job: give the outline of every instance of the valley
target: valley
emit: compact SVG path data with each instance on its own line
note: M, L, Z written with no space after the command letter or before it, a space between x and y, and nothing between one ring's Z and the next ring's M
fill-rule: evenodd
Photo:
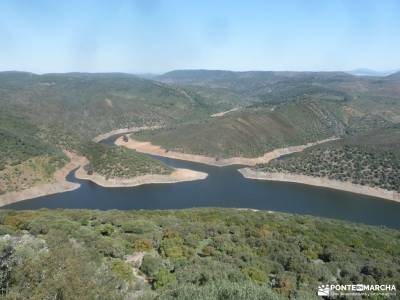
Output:
M242 72L190 70L169 72L150 81L132 75L116 73L104 74L73 73L39 75L21 72L0 72L2 110L1 115L2 150L3 156L0 183L0 192L4 194L21 191L41 185L51 184L55 172L71 160L63 153L67 151L88 160L77 174L83 178L97 178L96 182L111 186L151 182L153 176L160 182L175 182L181 176L164 179L176 173L167 165L144 154L152 154L222 166L232 164L255 166L258 171L290 172L350 182L391 191L399 188L395 171L399 161L396 145L380 151L385 139L396 140L399 111L396 74L378 78L360 77L338 72ZM117 146L100 142L115 133L127 135L116 141ZM367 141L376 146L366 151L364 145L347 144L354 140ZM309 147L307 151L284 160L275 159L281 155L304 150ZM373 163L360 173L360 158ZM351 164L343 158L353 159L351 155L358 155L357 166ZM326 171L308 170L313 165ZM194 173L189 178L205 178ZM354 170L343 170L352 165ZM336 169L329 170L333 162ZM363 179L362 174L371 176ZM318 150L327 148L336 150Z
M37 298L56 296L58 288L66 296L98 297L106 295L113 299L179 299L234 296L243 299L258 299L267 295L271 299L303 298L315 299L314 286L326 281L379 283L385 280L398 285L397 236L399 227L399 96L397 76L375 77L358 77L342 73L194 71L168 73L150 80L126 74L93 74L79 73L38 75L18 72L0 72L0 153L0 232L0 249L6 268L0 284L8 299L26 293L21 280L32 285L31 293ZM62 279L56 282L49 277L39 280L42 271Z
M377 1L311 1L307 0L265 1L205 1L132 0L100 1L2 0L0 4L0 180L0 300L400 300L400 22L400 2L395 0Z

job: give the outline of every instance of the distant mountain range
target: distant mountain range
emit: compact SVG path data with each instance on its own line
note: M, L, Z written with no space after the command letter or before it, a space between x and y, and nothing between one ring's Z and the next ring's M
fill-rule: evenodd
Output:
M400 70L394 70L378 71L366 68L358 68L360 69L350 70L352 71L347 71L347 73L357 76L387 76L394 73L398 72Z
M331 75L332 74L348 74L356 76L377 76L382 77L390 75L400 71L400 69L396 69L380 71L366 68L359 68L348 71L325 71L327 72L319 71L240 71L218 70L197 69L189 70L173 70L160 75L152 74L140 74L139 77L150 79L157 79L163 81L167 81L172 79L176 80L189 82L194 79L196 80L213 79L227 79L235 77L250 78L264 74L264 76L278 76L276 75L291 77L308 75L323 74ZM186 77L190 74L189 78Z

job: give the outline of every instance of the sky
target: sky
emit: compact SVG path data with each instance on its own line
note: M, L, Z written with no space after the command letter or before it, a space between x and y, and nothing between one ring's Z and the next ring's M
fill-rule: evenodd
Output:
M12 70L29 71L37 73L78 71L91 72L161 73L176 69L222 69L239 71L250 70L280 70L313 71L348 70L360 68L368 68L382 71L400 68L400 0L281 0L277 1L259 0L37 0L0 0L0 70Z

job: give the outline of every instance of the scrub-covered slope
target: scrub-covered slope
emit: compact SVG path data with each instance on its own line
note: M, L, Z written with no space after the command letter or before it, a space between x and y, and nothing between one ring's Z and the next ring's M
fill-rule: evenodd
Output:
M92 170L105 174L122 174L126 176L133 176L145 170L160 170L165 173L166 168L138 153L132 152L125 159L121 156L128 153L109 148L98 148L89 142L97 135L115 129L128 127L161 125L166 128L139 134L136 138L151 141L168 149L223 158L236 156L255 157L275 148L304 144L333 136L357 136L373 129L389 127L400 121L400 80L394 75L379 78L369 77L360 77L338 72L265 72L195 71L173 71L157 78L160 82L142 79L132 75L116 73L98 74L75 73L39 75L21 72L0 72L0 131L4 137L0 150L4 155L1 172L8 166L0 178L0 188L3 192L27 187L49 179L57 166L63 165L65 158L60 150L66 149L94 159L101 158L102 163L91 163ZM138 169L114 165L116 153L126 162L138 161L151 165ZM237 109L227 114L211 117L220 110ZM22 169L27 170L30 165L35 170L23 176L18 176ZM15 132L11 129L19 118L23 120ZM21 141L27 145L17 147ZM101 149L101 157L95 154ZM20 158L14 161L14 155ZM10 147L17 151L10 151Z
M24 72L0 72L0 136L0 193L24 189L32 186L51 181L54 171L62 166L67 160L62 150L67 149L92 159L91 169L107 176L121 174L125 177L143 174L148 170L160 171L162 174L170 171L165 166L136 152L113 149L107 146L99 147L90 141L98 134L119 128L138 126L148 126L182 122L188 119L192 120L208 115L207 107L178 88L169 87L163 84L138 78L132 75L115 73L105 74L91 74L79 73L38 75ZM124 162L124 167L115 163L117 159Z
M54 146L44 140L40 135L40 130L35 126L27 122L24 118L15 116L14 113L1 110L0 113L0 194L11 191L24 189L40 183L50 182L56 169L61 168L67 160L64 154Z
M8 107L12 109L18 114L26 117L35 124L50 130L55 126L57 130L74 131L80 134L93 137L98 134L118 128L157 124L173 123L188 119L193 119L195 114L201 114L206 108L179 88L169 87L164 84L142 79L132 75L115 73L95 74L80 73L50 74L38 75L30 73L16 72L0 72L0 104L4 107Z
M227 114L194 124L184 124L171 126L157 131L137 134L136 138L150 141L167 149L219 157L243 156L248 157L258 156L272 149L311 142L331 136L357 136L378 128L386 128L400 122L400 81L395 77L359 77L337 72L237 72L197 70L175 71L159 76L159 80L201 94L204 99L215 102L226 110L236 108Z
M314 100L347 101L353 101L359 104L362 112L370 112L390 118L400 113L399 100L400 89L398 73L385 77L372 77L354 76L341 72L274 72L270 71L244 72L201 70L179 70L166 73L158 77L158 80L197 92L210 101L220 105L226 110L237 106L241 107L251 105L255 103L264 103L275 104L304 99Z
M400 192L400 128L398 125L392 128L375 130L368 134L350 138L321 145L310 148L301 153L294 154L284 159L274 160L264 165L258 165L255 169L259 171L298 174L320 177L343 181L349 181L353 183L386 189L387 190Z
M400 256L399 231L312 217L275 213L244 211L233 209L194 209L175 211L133 211L129 212L113 211L106 212L82 210L45 210L20 212L0 211L0 253L2 260L0 287L4 299L45 299L220 299L319 299L316 295L317 287L322 284L389 284L400 285Z
M212 118L203 122L174 126L157 130L145 131L133 134L134 139L149 140L154 144L161 145L165 149L222 158L231 157L254 157L261 156L266 152L290 145L299 145L327 138L336 134L336 128L330 125L329 116L325 115L317 106L309 103L291 103L273 109L265 108L249 109L245 111L233 112L225 116L217 118Z

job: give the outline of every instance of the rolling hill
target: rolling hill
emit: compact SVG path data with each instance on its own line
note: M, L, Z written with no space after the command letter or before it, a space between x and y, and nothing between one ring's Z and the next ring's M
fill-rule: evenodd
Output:
M242 72L195 70L168 72L157 79L199 94L210 102L215 101L214 105L226 109L238 108L237 110L221 117L204 120L200 123L175 125L158 131L136 134L139 139L147 139L167 149L197 154L211 155L215 157L229 157L236 156L253 157L258 156L274 148L306 143L331 136L356 136L377 128L386 128L400 122L400 82L395 75L379 78L360 77L338 72Z
M256 103L278 103L295 100L305 94L313 94L321 96L328 95L329 98L338 99L345 99L345 94L339 90L332 90L328 84L332 82L345 82L353 77L347 73L333 72L326 73L320 72L283 72L261 71L238 72L226 71L198 70L177 70L162 75L156 78L159 81L184 87L201 94L205 98L209 97L226 106L246 106Z
M133 75L116 73L96 74L77 73L36 75L31 73L17 72L0 72L0 104L4 107L8 107L43 128L61 127L91 137L114 129L132 126L175 123L187 119L193 119L195 115L200 114L208 109L180 88L170 87L160 83L139 78Z
M31 158L35 158L33 165L37 166L38 175L27 174L25 183L39 182L56 168L67 161L61 150L66 148L96 160L101 157L107 164L96 164L104 174L137 174L134 168L114 169L112 155L129 155L108 147L100 150L90 142L95 135L119 128L148 125L162 125L164 129L137 134L138 139L147 139L168 149L223 158L235 156L255 157L275 148L306 143L333 136L357 136L378 128L386 128L400 122L400 81L396 73L386 77L359 77L339 72L243 72L196 70L170 72L147 80L130 74L114 73L75 73L39 75L25 72L0 72L0 97L1 113L0 132L6 137L0 150L7 161L2 160L3 169L8 173L1 175L3 190L11 182L8 178L18 178L20 167L32 164ZM149 168L145 167L140 170L157 169L167 173L167 168L132 151L126 161L140 161L152 164ZM23 119L20 130L10 130L11 126L18 118ZM29 145L27 154L19 145L22 140ZM228 114L209 117L225 110L233 110ZM20 181L16 185L27 186Z
M0 148L0 193L26 188L41 183L51 181L52 173L68 161L61 149L68 149L93 159L91 169L106 175L119 173L128 176L141 175L145 169L160 170L163 174L169 169L153 160L138 153L118 150L108 146L95 146L91 139L97 135L114 129L134 126L172 124L207 117L209 113L208 107L186 93L183 89L139 78L133 75L116 73L100 74L72 73L39 75L25 72L0 72L0 134L2 138ZM115 163L115 154L126 162L132 162L123 173Z
M200 70L177 70L158 76L157 80L182 87L188 90L200 91L204 97L214 94L231 101L231 108L236 105L247 106L256 103L262 103L277 104L302 99L356 102L362 101L359 106L366 111L372 109L372 113L385 114L384 108L388 110L385 118L390 118L390 113L399 114L400 79L397 73L384 77L369 77L355 76L342 72L281 72L263 71L243 72ZM222 100L215 98L217 102ZM390 107L396 111L390 111Z
M288 145L297 145L330 137L335 134L335 128L331 124L328 116L311 103L306 104L294 102L283 106L234 112L222 117L209 119L199 123L174 126L157 130L139 132L133 135L135 139L149 140L158 145L162 145L165 149L220 158L237 157L257 157L273 149Z

